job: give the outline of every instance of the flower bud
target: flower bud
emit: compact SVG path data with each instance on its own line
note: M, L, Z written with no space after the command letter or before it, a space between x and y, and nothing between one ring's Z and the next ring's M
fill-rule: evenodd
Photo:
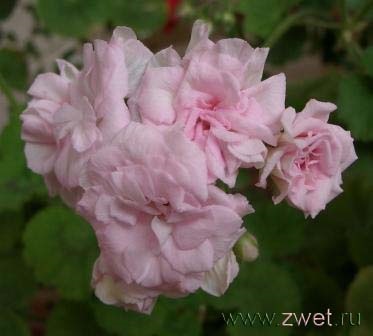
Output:
M239 261L244 261L251 262L255 260L256 260L259 255L258 244L257 239L251 234L247 232L239 239L239 240L235 246L234 249L236 255Z

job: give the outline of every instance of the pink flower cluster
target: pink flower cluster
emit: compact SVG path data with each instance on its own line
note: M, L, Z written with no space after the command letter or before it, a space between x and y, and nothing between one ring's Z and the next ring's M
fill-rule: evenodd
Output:
M88 221L95 230L101 253L94 266L92 282L96 294L103 302L146 313L150 313L159 295L178 298L201 289L213 295L222 295L237 274L239 268L232 248L244 233L242 217L254 211L244 196L225 193L214 184L219 180L234 188L239 168L254 168L260 170L258 186L265 187L269 176L280 191L274 199L276 203L285 198L294 206L314 217L341 191L341 174L356 158L351 135L338 126L328 124L328 116L336 107L332 104L311 100L300 114L285 106L285 76L280 74L261 81L268 48L251 48L246 41L239 39L224 39L215 43L210 40L208 24L196 21L186 53L183 58L171 47L154 54L141 43L130 29L123 27L116 28L109 42L98 40L84 46L82 71L65 61L57 60L60 74L48 73L39 75L28 91L32 98L22 116L22 133L28 165L33 171L43 176L51 194L57 194Z

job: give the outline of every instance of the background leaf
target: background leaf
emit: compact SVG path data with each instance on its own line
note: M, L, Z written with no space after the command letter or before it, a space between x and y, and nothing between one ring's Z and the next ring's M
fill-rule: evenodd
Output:
M3 48L5 49L0 49L0 72L7 83L11 87L19 90L23 90L26 88L27 74L27 69L26 62L24 54L19 51Z
M371 46L364 50L364 52L362 58L362 62L364 67L365 67L367 74L368 74L373 77L373 46Z
M260 252L260 258L274 257L279 258L296 253L303 245L303 240L306 223L304 219L304 215L297 210L291 207L285 202L275 205L268 199L260 198L256 199L251 198L255 209L255 213L245 217L245 225L249 232L253 234L257 238Z
M1 236L0 245L0 255L2 255L11 252L15 248L16 244L20 242L22 234L23 226L23 216L18 212L7 211L0 213L0 238Z
M65 298L74 299L83 299L88 297L91 293L90 286L91 273L93 264L98 255L97 244L92 230L89 225L71 211L63 207L53 206L43 210L34 216L28 224L24 234L25 250L25 257L29 264L34 268L37 279L43 283L50 285L56 286L60 292Z
M59 302L53 309L47 323L46 330L46 336L80 336L84 335L95 336L105 336L105 334L101 328L94 322L93 314L90 308L87 304L68 302Z
M283 15L286 15L287 10L299 1L297 0L240 0L237 6L237 10L245 15L244 26L246 34L253 33L263 38L268 37L269 35L280 21Z
M295 312L300 310L300 293L296 283L290 273L281 267L271 263L259 261L248 264L242 264L240 268L240 273L223 297L216 299L217 304L216 307L222 309L226 309L230 308L242 313L253 312L271 313L280 312ZM228 327L229 335L247 335L249 329L251 335L289 335L291 331L286 328L279 328L275 323L272 327L262 325L258 323L253 326L245 326L241 323Z
M300 300L298 287L292 276L287 270L280 266L267 261L259 260L252 263L242 263L240 267L240 273L224 295L224 296L217 298L209 296L209 303L218 309L238 309L244 312L249 311L256 312L297 311L300 307ZM283 288L279 292L277 288Z
M109 0L107 2L108 19L115 25L123 25L131 27L141 38L147 37L156 31L161 29L166 22L166 2L162 0L149 0L133 1Z
M108 332L120 336L149 336L153 335L160 336L174 336L172 335L189 336L198 335L202 329L198 317L198 307L187 304L175 300L163 298L159 298L151 315L145 315L134 312L128 311L127 312L120 308L107 306L100 302L96 301L93 305L96 318L100 326Z
M20 256L3 256L0 260L0 307L6 308L23 307L25 304L36 289L36 285L31 272L30 268L26 266L24 262Z
M0 20L2 20L8 17L11 13L15 6L17 2L16 0L2 0L0 3Z
M26 324L19 316L7 309L0 309L0 335L3 336L26 336L30 335L30 334L28 330L28 326Z
M107 5L104 1L90 0L62 0L58 1L50 0L37 0L37 12L41 20L50 31L63 35L77 37L85 37L93 29L95 25L102 23L105 19L106 9Z
M346 307L348 311L354 314L361 313L361 326L369 330L373 330L373 289L372 285L373 281L373 267L371 266L361 270L358 274L355 279L350 286L347 295L346 303Z
M372 92L369 88L369 83L356 75L350 75L344 77L340 82L338 99L339 113L338 115L351 131L353 136L358 139L364 141L373 141L373 114L372 110L373 102L373 96Z
M0 211L5 210L18 210L22 205L25 202L33 196L46 194L46 190L42 178L31 172L26 166L26 162L23 149L24 145L20 137L20 128L21 128L18 111L11 110L9 123L2 132L0 139L0 188L3 192L0 192Z

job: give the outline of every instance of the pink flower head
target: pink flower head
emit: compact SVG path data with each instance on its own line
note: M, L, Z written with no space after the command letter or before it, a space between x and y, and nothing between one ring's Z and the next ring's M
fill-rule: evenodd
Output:
M78 211L92 224L95 229L101 250L101 258L106 266L99 269L94 284L105 299L108 288L99 281L109 281L107 285L115 284L115 288L121 293L116 296L117 304L132 309L133 305L127 300L135 300L137 309L147 313L151 301L161 294L173 297L186 295L201 287L208 291L211 287L212 279L216 280L210 292L221 295L237 273L237 266L231 257L229 261L218 263L218 270L214 269L220 259L225 258L230 252L234 244L244 231L241 217L252 210L245 198L239 195L227 195L216 187L207 185L207 174L204 154L196 145L185 137L178 126L164 129L132 122L114 138L112 142L99 150L88 160L86 173L81 182L85 192L78 205ZM226 277L220 274L227 271Z
M26 144L25 149L28 165L33 171L44 176L51 193L68 194L70 190L77 187L82 168L91 154L104 143L108 141L122 128L129 122L129 115L124 99L137 83L132 80L145 68L144 58L150 59L149 51L138 41L131 30L120 26L114 32L112 39L108 42L97 40L93 44L85 43L83 56L84 66L82 71L78 71L74 66L62 60L57 61L61 74L48 73L39 75L34 82L28 92L33 98L21 117L23 122L22 137ZM135 54L147 56L137 58ZM72 194L77 194L75 189Z
M206 155L209 183L219 178L230 186L234 186L238 167L262 167L267 151L265 144L275 145L279 119L284 108L285 96L285 78L283 74L277 75L261 81L264 64L268 51L267 47L254 49L245 41L240 39L224 39L214 43L208 38L209 32L208 25L200 21L195 21L190 42L183 60L171 47L161 51L153 57L149 64L136 93L130 101L130 111L136 118L140 118L144 124L169 125L181 123L188 138L196 142Z
M357 159L353 144L353 140L349 132L336 125L328 124L329 114L337 108L334 104L310 100L302 112L298 113L292 108L285 109L282 120L284 131L280 138L278 147L271 150L260 176L259 186L266 187L266 179L270 175L281 193L273 199L276 204L285 198L294 206L302 210L306 216L310 215L313 219L329 202L342 192L341 186L342 180L341 173Z

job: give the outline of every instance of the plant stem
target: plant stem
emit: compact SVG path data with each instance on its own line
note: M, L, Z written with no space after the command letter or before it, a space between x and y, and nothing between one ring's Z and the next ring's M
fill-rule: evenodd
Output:
M305 15L305 13L303 12L299 12L289 16L278 25L264 43L265 48L266 47L272 47L282 36L290 27L294 25L296 21L297 21Z
M289 16L279 24L265 42L264 46L268 47L272 47L292 26L296 25L301 24L301 25L306 24L326 29L339 29L341 28L339 23L325 21L315 16L315 12L310 10L303 10L305 11L300 11Z
M333 22L324 21L321 19L314 17L307 17L302 21L305 23L308 25L309 25L321 28L330 29L340 29L341 27L339 23Z

